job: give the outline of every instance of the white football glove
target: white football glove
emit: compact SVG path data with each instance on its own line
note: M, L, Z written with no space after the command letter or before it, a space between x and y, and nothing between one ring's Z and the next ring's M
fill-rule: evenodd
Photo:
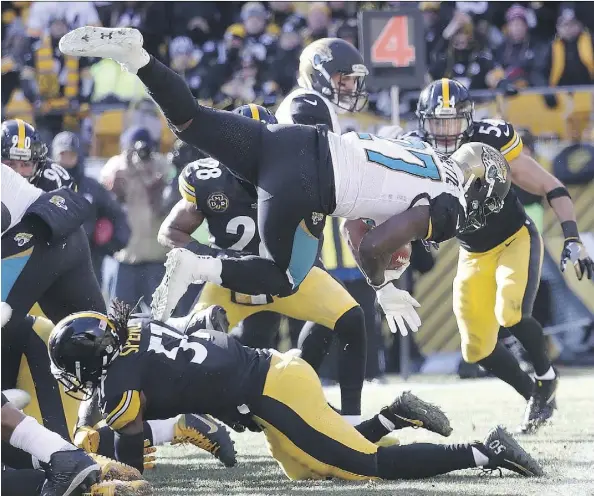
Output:
M398 289L392 284L388 284L376 290L378 301L384 310L389 327L392 333L400 332L404 336L408 336L408 327L413 332L417 332L421 323L421 321L414 307L420 307L420 305L407 291Z

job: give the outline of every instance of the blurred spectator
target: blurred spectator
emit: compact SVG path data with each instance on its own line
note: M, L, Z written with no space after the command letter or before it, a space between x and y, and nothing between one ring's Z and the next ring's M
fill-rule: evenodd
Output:
M210 40L215 40L221 37L223 33L221 23L222 18L220 4L216 2L172 2L171 24L173 37L181 36L190 38L195 45L200 46Z
M146 50L153 55L162 60L166 60L167 53L165 45L166 37L169 36L168 27L168 15L167 2L161 2L125 1L123 2L113 2L111 5L110 27L133 27L138 29L142 33L144 41L143 45Z
M196 48L191 38L184 36L178 36L169 42L169 49L170 67L182 76L183 76L188 86L194 95L198 97L202 81L202 73L203 66L199 66L199 63L202 58L202 52Z
M594 82L594 48L592 37L577 17L573 9L564 8L557 21L557 35L555 39L549 46L544 57L542 70L551 87L570 85L585 85Z
M456 79L470 89L480 89L493 88L501 84L508 83L503 78L503 72L495 63L491 52L475 34L471 18L468 14L461 11L456 11L452 19L443 32L443 42L446 47L445 51L438 47L435 50L435 58L429 68L429 73L433 80L444 77Z
M505 70L505 77L519 87L531 85L537 85L543 83L542 78L536 71L537 59L542 49L531 38L529 31L529 12L523 6L515 5L507 10L506 15L505 35L503 44L498 48L495 54L495 61Z
M133 305L142 297L145 305L150 306L153 291L160 282L164 273L164 262L167 249L157 243L157 234L161 223L167 214L164 196L164 191L175 171L173 167L154 153L155 145L148 131L142 128L131 128L125 134L124 145L121 153L109 159L101 171L101 183L110 191L114 193L125 209L131 229L131 238L126 248L116 253L115 258L119 263L113 296Z
M326 2L330 9L332 22L335 24L341 24L348 20L356 20L356 2L336 1L329 1Z
M442 34L452 16L454 10L450 3L436 2L420 2L420 9L422 12L425 31L426 55L428 65L436 56L435 51L437 47L445 48L445 43L443 42Z
M309 6L307 16L307 26L304 32L304 44L307 45L319 39L330 37L330 31L332 20L331 11L325 2L312 2Z
M350 43L357 48L359 47L358 42L358 25L356 19L348 19L338 26L336 33L336 37L340 38Z
M271 10L271 21L285 31L285 25L289 24L293 30L299 30L305 27L307 22L305 18L299 13L295 11L295 2L285 1L274 1L269 3L269 7Z
M93 2L73 2L69 1L51 2L43 2L37 1L32 3L29 12L27 27L28 35L33 38L40 38L48 34L51 28L52 22L56 19L63 19L69 29L73 29L87 25L101 25L98 14Z
M278 90L283 95L288 94L296 84L299 65L299 58L302 48L302 39L300 33L292 24L288 22L283 26L283 30L281 34L275 56L270 61L267 79L275 85L270 90Z
M81 153L79 140L77 136L71 132L65 131L56 135L52 143L52 160L66 169L75 181L78 191L91 203L93 210L84 225L89 241L95 274L100 284L102 275L101 269L103 260L106 255L113 255L127 245L130 238L130 228L127 221L126 215L113 195L94 179L85 175L85 168L83 154Z
M4 2L1 4L2 12L1 45L2 55L2 81L1 90L3 111L5 106L9 101L15 89L19 87L20 83L20 74L24 61L24 56L28 47L25 31L25 25L21 15L20 9L13 5L13 2Z
M55 16L47 18L47 29L43 31L41 37L35 41L24 56L25 66L21 73L21 85L25 96L32 105L36 116L36 125L43 141L50 143L55 135L63 130L79 132L81 119L88 110L88 106L93 90L94 82L89 69L91 61L86 57L81 58L63 55L58 48L59 39L70 30L66 15L57 8ZM31 7L32 12L37 4Z

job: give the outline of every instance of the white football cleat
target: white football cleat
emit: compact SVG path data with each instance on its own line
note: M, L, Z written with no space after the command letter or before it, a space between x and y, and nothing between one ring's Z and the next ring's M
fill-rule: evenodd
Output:
M165 263L166 270L163 279L152 295L151 312L154 319L164 322L169 319L177 304L188 288L190 284L203 281L213 282L217 284L221 283L220 275L222 266L221 261L213 257L197 255L185 248L174 248L167 255L167 259Z
M90 57L109 58L114 60L120 64L125 71L136 74L138 70L149 62L150 57L143 47L143 36L136 28L107 28L88 26L84 26L69 32L60 39L59 46L60 51L66 55L81 57Z

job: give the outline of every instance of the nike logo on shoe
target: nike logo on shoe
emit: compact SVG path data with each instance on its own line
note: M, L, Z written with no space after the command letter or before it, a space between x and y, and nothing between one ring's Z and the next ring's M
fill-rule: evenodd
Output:
M207 433L207 434L211 434L217 432L218 430L218 426L214 423L210 421L205 417L198 415L195 414L194 417L200 420L210 428L210 429Z
M304 101L312 105L313 106L315 106L319 103L316 101L312 101L304 98Z

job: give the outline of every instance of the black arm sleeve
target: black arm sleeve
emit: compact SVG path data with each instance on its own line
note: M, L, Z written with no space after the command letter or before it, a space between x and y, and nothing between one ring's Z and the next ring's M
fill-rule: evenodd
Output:
M114 442L116 460L129 465L137 469L142 473L143 469L144 433L140 432L135 434L125 434L115 431Z

